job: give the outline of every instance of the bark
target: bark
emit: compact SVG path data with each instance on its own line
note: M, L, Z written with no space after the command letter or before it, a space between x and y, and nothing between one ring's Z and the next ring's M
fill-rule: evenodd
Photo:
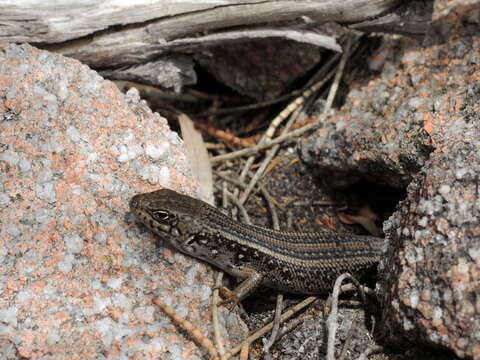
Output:
M40 4L34 0L4 0L0 8L0 41L19 42L28 42L78 59L95 68L113 67L144 62L181 46L190 45L196 41L202 43L202 39L194 36L200 33L222 30L222 40L228 39L226 30L234 26L236 31L232 38L239 40L238 27L245 26L249 30L259 25L275 25L281 21L289 23L298 22L299 18L306 17L318 23L328 22L353 23L367 20L392 10L399 2L398 0L348 0L340 2L336 0L232 0L200 1L156 0L140 0L133 3L110 0L92 0L87 3L78 3L72 0L45 0ZM300 38L304 41L319 45L320 40L311 33L305 32L299 36L293 35L287 28L283 36ZM256 30L255 37L262 37L280 36L278 27ZM246 32L244 38L249 39L253 33ZM329 40L330 48L337 46Z

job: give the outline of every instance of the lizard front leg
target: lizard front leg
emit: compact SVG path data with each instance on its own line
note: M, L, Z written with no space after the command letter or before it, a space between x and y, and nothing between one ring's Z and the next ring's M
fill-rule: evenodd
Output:
M251 268L245 267L241 267L240 271L246 277L233 291L227 288L222 286L219 290L222 296L225 300L225 302L234 302L238 303L244 299L249 295L257 288L262 284L263 276L259 272Z

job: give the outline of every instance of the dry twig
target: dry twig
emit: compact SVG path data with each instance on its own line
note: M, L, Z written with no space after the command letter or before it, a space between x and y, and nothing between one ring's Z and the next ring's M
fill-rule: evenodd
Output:
M267 154L264 160L251 179L249 184L240 198L240 202L244 204L254 187L257 183L272 160L280 148L280 143L271 149ZM283 133L287 133L290 128L296 120L297 116L292 116L285 127ZM300 112L300 108L297 108L296 113L299 114Z
M287 118L290 114L301 106L314 92L318 90L335 74L334 81L330 89L326 104L323 113L327 113L330 109L336 94L338 87L346 62L350 55L350 51L352 40L350 37L347 43L347 45L336 72L331 71L320 81L316 83L310 88L306 90L303 94L283 110L272 122L265 134L265 139L271 139L275 130L282 121ZM268 153L266 157L250 182L248 187L240 198L240 203L244 204L251 191L262 175L270 162L276 154L280 148L280 144L273 147ZM297 118L292 117L283 130L282 134L287 134Z
M261 138L258 145L267 144L270 140L276 127L285 119L303 104L305 100L305 98L311 95L313 89L319 89L333 74L333 72L328 73L331 67L335 64L338 59L339 54L335 54L314 76L308 84L306 90L302 91L300 96L284 109L272 122L269 128L265 134ZM240 180L243 181L248 173L254 161L255 157L253 156L249 156L240 175ZM258 170L256 179L252 179L249 186L240 200L243 204L263 172L263 169L260 173ZM292 119L287 125L283 132L286 133L296 120ZM276 150L271 153L270 160L275 155ZM253 152L247 155L252 155L256 152ZM237 190L234 195L238 195ZM319 77L323 80L318 81ZM269 137L269 133L273 133Z
M200 331L190 322L179 315L171 306L166 304L158 297L153 299L154 303L179 326L191 336L194 340L198 344L207 350L210 355L213 359L218 359L218 353L215 347L209 339L202 335Z
M271 212L273 228L279 228L279 222L278 215L275 208L275 204L273 199L266 189L262 186L260 187L260 191L265 199L270 212ZM234 179L218 171L214 171L214 174L218 176L224 180L236 185L242 188L246 188L247 186L246 184L239 180ZM226 194L225 192L225 196L227 196ZM223 187L222 190L223 192Z
M218 317L219 290L218 290L221 285L221 283L223 276L223 272L219 271L217 275L216 281L215 282L215 286L212 295L212 319L214 334L215 344L219 354L222 355L225 353L224 343L223 339L221 335L219 322Z
M237 151L222 155L216 156L211 159L212 164L217 162L229 160L244 156L249 156L266 149L274 146L283 142L300 136L307 132L316 128L325 120L333 102L346 62L350 53L357 47L352 45L351 37L347 43L347 44L336 73L334 81L330 90L326 105L323 113L316 117L316 120L312 121L311 123L287 133L285 133L271 140L266 140L269 138L265 136L260 142L255 146ZM247 161L247 166L250 167L254 159ZM245 170L241 172L244 174Z
M315 121L302 127L285 134L279 136L266 143L260 144L249 148L243 149L237 151L222 155L216 156L210 159L213 164L214 163L230 160L240 157L254 154L269 148L300 136L309 131L315 129L323 123L326 118L327 118L328 114L324 113L317 116Z
M340 292L341 283L346 279L351 277L351 275L345 272L336 279L332 296L332 308L329 316L327 321L328 327L327 357L327 360L335 360L334 348L335 336L338 325L337 317L338 311L338 300Z
M348 273L344 273L337 278L335 282L332 297L332 306L330 314L327 319L328 329L327 356L327 360L335 360L334 349L335 337L338 324L337 318L338 314L338 306L339 296L342 289L341 284L345 279L349 279L355 286L358 290L364 304L366 302L365 295L363 288L357 280L353 276Z
M360 356L358 359L359 360L367 360L368 356L372 355L372 354L381 352L384 349L380 346L375 344L371 344Z
M249 344L256 340L262 336L273 328L273 322L271 322L253 334L243 341L240 345L236 346L228 351L225 355L221 357L221 360L226 360L235 355L240 351L245 344ZM307 298L300 303L292 307L282 314L281 318L280 323L282 323L288 319L296 313L300 311L304 308L308 306L318 299L316 298L318 297L312 296Z
M247 212L245 208L241 202L235 196L235 195L227 191L226 193L228 198L230 199L239 210L242 216L245 223L247 224L251 224L251 222Z
M227 193L228 189L228 185L226 181L223 181L222 184L222 207L223 209L227 209L228 205L228 198Z
M244 147L250 147L253 145L250 140L238 137L231 132L218 129L212 127L206 124L200 122L196 122L196 127L200 129L201 131L218 139L228 144Z
M375 297L375 291L365 286L363 286L357 283L359 285L349 284L343 285L341 288L341 293L352 291L357 289L362 292L361 293L362 299L364 299L364 295L362 294L366 294L372 297ZM332 305L332 296L330 296L325 303L324 310L325 308L324 313L328 313L329 312Z
M279 333L280 319L282 311L283 303L283 295L278 293L277 298L276 305L275 314L272 332L269 339L264 345L263 352L266 359L268 360L271 358L270 353L270 349L278 338Z
M272 224L273 228L278 230L280 229L278 216L274 202L272 198L265 188L261 185L260 190L267 203L271 216L272 220Z
M242 347L240 353L239 360L248 360L249 350L250 343L246 342L245 342Z
M271 100L256 103L227 108L222 108L214 110L208 110L201 113L197 116L219 115L238 112L258 109L276 104L284 101L296 96L300 95L305 90L297 90L290 93Z
M356 329L358 318L358 314L355 314L354 318L347 332L346 338L344 342L342 350L338 359L339 360L344 360L346 356L348 349L349 348L353 338L355 327Z
M333 82L326 101L325 107L325 111L327 111L331 108L338 89L341 78L342 77L346 62L350 55L352 46L353 38L349 36L344 51L344 53L341 59Z

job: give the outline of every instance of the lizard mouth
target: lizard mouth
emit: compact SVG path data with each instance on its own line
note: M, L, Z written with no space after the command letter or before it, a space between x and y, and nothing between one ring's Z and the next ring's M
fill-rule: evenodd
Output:
M171 234L172 227L170 225L159 223L154 223L152 230L156 230L158 232L162 232L166 234Z

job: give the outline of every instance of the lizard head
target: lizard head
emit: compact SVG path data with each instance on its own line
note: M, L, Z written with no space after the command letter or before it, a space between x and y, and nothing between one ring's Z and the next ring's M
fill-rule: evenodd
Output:
M145 225L177 248L181 245L183 239L187 238L191 234L197 232L199 226L195 220L198 219L201 208L208 205L201 201L168 189L162 189L152 192L135 195L129 202L130 209L138 221Z
M207 221L212 218L216 219L221 218L220 224L225 224L229 219L215 208L204 202L168 189L164 189L153 192L135 195L130 201L130 208L137 220L147 226L157 235L179 251L211 263L223 268L232 262L230 253L223 254L219 249L221 241L219 236L215 236L216 232L214 226L216 222Z

